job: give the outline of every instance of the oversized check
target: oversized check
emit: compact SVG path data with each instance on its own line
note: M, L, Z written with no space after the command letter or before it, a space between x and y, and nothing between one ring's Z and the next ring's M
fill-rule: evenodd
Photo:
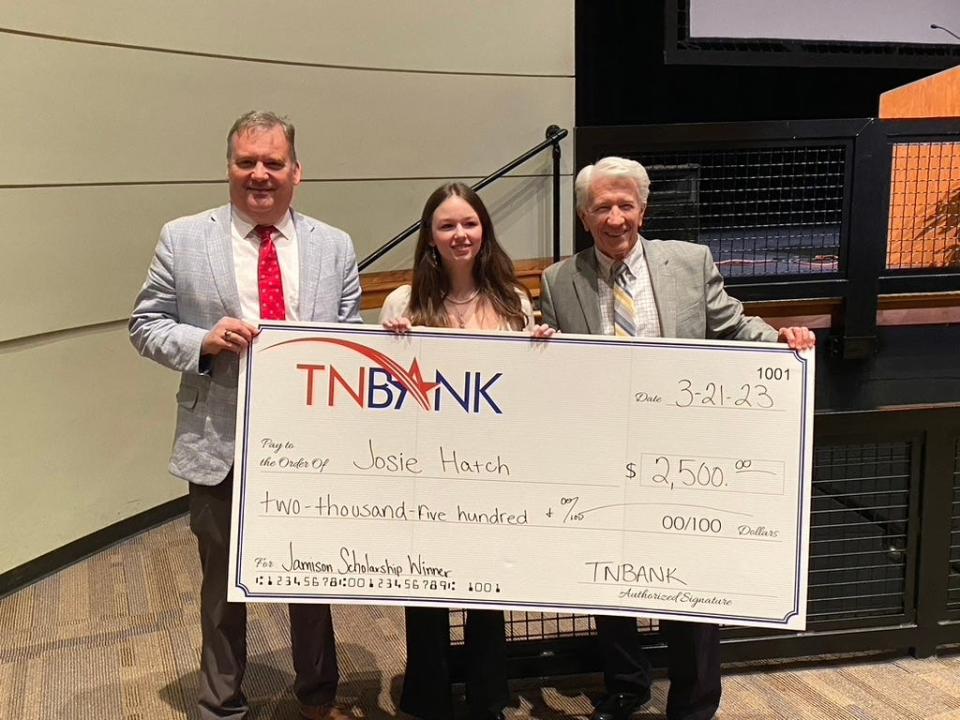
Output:
M518 333L483 334L427 329L399 337L374 326L266 324L241 363L230 566L229 600L429 605L636 615L802 630L805 620L814 356L773 344L560 335L543 342Z

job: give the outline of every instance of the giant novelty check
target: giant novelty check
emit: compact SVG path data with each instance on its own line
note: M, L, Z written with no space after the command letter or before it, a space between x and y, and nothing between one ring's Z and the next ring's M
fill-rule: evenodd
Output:
M399 337L373 326L266 324L241 363L230 565L230 600L427 605L648 616L802 630L805 618L814 364L812 354L798 354L779 344L611 338L568 334L537 342L522 334L477 334L427 329Z

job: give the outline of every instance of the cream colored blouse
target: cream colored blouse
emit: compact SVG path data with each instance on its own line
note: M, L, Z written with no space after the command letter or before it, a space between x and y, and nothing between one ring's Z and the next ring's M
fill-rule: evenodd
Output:
M398 287L386 297L379 316L379 322L382 323L388 320L393 320L405 316L408 309L411 293L411 285L406 284ZM531 331L535 325L533 309L529 298L525 292L517 290L521 303L521 307L525 320L524 331ZM501 322L500 330L511 330L505 322Z

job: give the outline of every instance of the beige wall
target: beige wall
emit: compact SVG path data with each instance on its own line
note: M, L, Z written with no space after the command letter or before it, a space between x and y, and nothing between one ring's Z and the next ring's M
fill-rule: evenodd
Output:
M573 0L288 0L266 11L254 0L219 0L132 4L123 0L95 0L80 4L35 0L0 5L0 96L7 98L0 141L6 162L0 165L0 214L6 222L5 262L0 264L0 443L0 574L75 539L182 494L186 488L164 472L172 431L176 375L137 357L126 340L125 321L163 221L224 202L224 134L235 116L250 108L271 108L288 114L298 126L298 151L306 171L296 207L350 231L362 257L415 219L427 194L446 178L478 179L541 140L549 123L573 129ZM546 256L551 251L549 157L545 154L484 191L503 242L514 257ZM569 251L572 143L564 142L563 246ZM381 261L378 269L406 268L412 251L402 248Z

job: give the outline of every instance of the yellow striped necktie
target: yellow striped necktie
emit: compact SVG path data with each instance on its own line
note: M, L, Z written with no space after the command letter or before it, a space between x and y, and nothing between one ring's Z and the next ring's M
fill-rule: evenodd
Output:
M632 291L633 279L632 274L625 263L617 261L610 270L614 278L613 290L614 306L614 334L618 336L635 337L637 324L637 311Z

